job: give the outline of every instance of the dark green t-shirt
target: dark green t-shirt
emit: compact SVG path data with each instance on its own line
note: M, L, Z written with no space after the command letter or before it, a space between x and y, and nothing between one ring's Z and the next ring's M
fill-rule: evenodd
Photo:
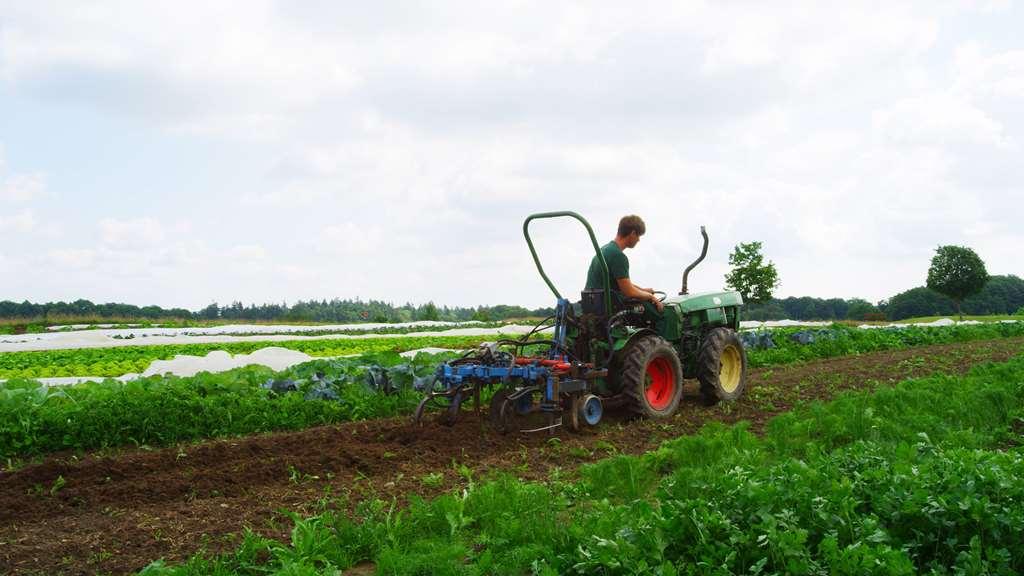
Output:
M601 247L611 279L610 288L615 291L620 291L616 280L629 277L629 264L628 259L615 241L612 241ZM604 284L601 278L602 272L600 262L595 254L589 267L586 285L586 289L604 289Z

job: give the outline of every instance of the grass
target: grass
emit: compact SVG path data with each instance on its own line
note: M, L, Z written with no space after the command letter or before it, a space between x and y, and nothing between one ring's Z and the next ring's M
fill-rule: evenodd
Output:
M848 393L827 404L817 403L771 420L763 437L752 435L744 425L708 425L697 434L672 440L642 456L615 456L583 468L580 481L525 482L506 474L427 501L411 495L406 506L380 500L364 502L352 518L329 509L306 519L293 514L291 538L282 543L247 532L235 552L211 557L199 554L175 568L157 560L141 572L146 575L254 574L333 574L371 561L380 575L444 574L1016 574L1024 570L1024 454L1016 428L1024 424L1024 359L1023 355L1007 363L978 366L965 377L938 376L908 381L872 393Z

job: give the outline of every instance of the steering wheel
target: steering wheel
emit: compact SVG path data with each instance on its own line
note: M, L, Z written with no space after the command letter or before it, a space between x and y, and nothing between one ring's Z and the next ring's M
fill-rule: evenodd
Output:
M652 293L656 295L660 295L661 296L657 298L659 302L664 302L667 296L666 292L656 290Z

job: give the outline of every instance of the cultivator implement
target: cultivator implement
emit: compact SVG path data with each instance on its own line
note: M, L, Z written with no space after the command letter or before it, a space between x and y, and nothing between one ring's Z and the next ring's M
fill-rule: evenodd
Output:
M478 415L480 410L482 392L490 394L490 422L500 432L537 432L553 429L564 424L564 416L568 414L570 427L577 431L584 425L597 425L603 412L601 399L590 393L590 382L608 371L594 370L592 364L574 361L566 348L566 322L571 304L564 299L559 301L554 318L554 337L551 341L530 339L547 325L547 320L540 323L526 336L517 340L505 340L485 344L461 358L439 366L432 383L416 410L414 420L420 424L428 407L440 408L439 422L448 426L455 425L465 399L473 398ZM516 354L526 348L546 345L549 350L546 355L534 356Z

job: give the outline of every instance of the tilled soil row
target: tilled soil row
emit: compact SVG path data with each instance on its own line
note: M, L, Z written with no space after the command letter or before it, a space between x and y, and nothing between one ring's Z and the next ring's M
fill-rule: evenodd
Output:
M673 418L656 421L631 420L624 414L609 414L597 428L577 434L562 429L554 434L500 435L491 431L484 420L468 410L453 428L430 422L417 428L406 418L362 422L190 444L154 450L136 449L84 455L55 455L12 472L0 472L0 573L55 574L131 573L160 557L172 562L184 559L201 549L212 553L233 548L246 525L265 535L286 538L289 523L278 512L281 508L310 513L327 498L342 497L350 508L368 498L396 498L400 504L410 495L432 496L500 470L527 479L547 479L557 468L564 478L582 464L617 453L640 453L655 448L664 439L692 433L711 420L731 423L746 419L757 432L769 418L801 402L829 399L842 390L873 388L909 378L938 373L961 374L980 362L1003 361L1024 352L1024 338L924 347L750 370L746 394L736 402L706 408L697 402L695 382L687 382L684 405Z

